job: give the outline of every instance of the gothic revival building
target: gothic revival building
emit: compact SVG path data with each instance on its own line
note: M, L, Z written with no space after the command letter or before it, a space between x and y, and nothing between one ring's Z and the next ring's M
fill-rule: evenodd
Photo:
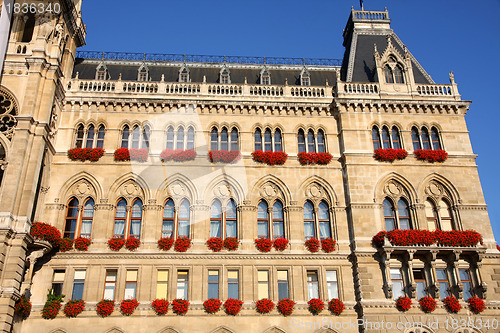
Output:
M451 72L449 84L436 84L391 28L388 11L351 11L344 32L344 60L126 54L75 51L86 42L79 1L60 0L62 14L14 14L0 89L0 239L0 331L5 332L218 332L375 332L434 333L497 332L500 307L500 253L496 248L464 117L471 102L462 99ZM43 319L42 312L50 288L56 296L64 295L62 308L71 300L84 299L86 308L75 318L68 318L61 309L54 320ZM91 238L88 250L64 249L64 243L49 242L39 233L29 234L33 223L47 222L77 246ZM242 300L242 309L233 317L228 309L208 315L203 302L211 298ZM157 316L151 304L154 299L190 300L186 315L176 315L171 304L167 315ZM288 298L296 303L289 317L275 309L264 315L257 312L256 301L269 298L275 303ZM97 303L104 299L116 302L114 312L103 319L96 313ZM134 298L140 303L131 316L120 314L120 301ZM27 298L32 302L31 314L26 319L15 311L15 305ZM418 305L423 296L436 301L436 310L426 315ZM327 302L338 298L346 307L338 317L329 311ZM322 300L327 307L314 317L307 303L312 299ZM442 301L454 296L463 308L453 315ZM395 305L398 297L408 297L414 305L406 312ZM466 302L473 298L486 307L478 316ZM115 252L107 242L127 239L127 246ZM274 247L261 251L256 244L267 238ZM158 248L161 239L176 242L169 250ZM474 241L470 228L482 235L482 242ZM192 244L187 250L180 245L188 238ZM133 239L141 241L139 247L133 250Z

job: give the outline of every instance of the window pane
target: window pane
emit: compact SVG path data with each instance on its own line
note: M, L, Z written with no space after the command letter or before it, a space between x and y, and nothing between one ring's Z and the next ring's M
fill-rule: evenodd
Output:
M213 128L211 132L211 138L210 149L213 150L218 150L218 132L216 128Z
M392 147L395 149L400 149L401 147L400 140L399 131L397 127L393 126L392 129Z
M182 127L180 127L177 132L177 136L176 149L184 149L184 128Z
M65 270L54 270L53 277L52 288L54 292L54 294L59 296L62 295L63 285L65 277Z
M133 204L132 209L131 216L130 237L133 237L140 238L141 233L142 211L142 202L140 199L136 199Z
M187 139L187 145L186 149L188 149L189 150L194 149L194 130L191 126L188 130Z
M68 205L66 216L64 235L64 237L66 237L74 239L77 225L78 207L79 203L77 199L76 198L72 198Z
M188 299L188 280L189 276L188 275L188 271L178 271L177 290L176 298L178 298L186 300Z
M394 70L394 75L395 83L404 83L403 74L401 68L398 66L396 66Z
M117 271L115 270L108 270L107 272L106 270L105 288L104 299L110 300L114 300L115 288L116 283Z
M398 269L390 269L390 276L393 286L393 299L395 300L400 297L405 295L404 290L404 286L401 271Z
M311 129L310 131L309 129L307 137L308 143L308 152L314 152L316 151L315 146L315 140L314 133Z
M80 148L82 148L83 144L84 133L84 129L83 125L79 125L77 128L76 136L75 141L75 147Z
M158 270L157 285L157 289L156 298L161 299L167 299L168 295L168 270Z
M423 127L422 130L421 136L423 147L423 149L431 149L429 134L427 128Z
M88 129L87 135L86 148L93 148L94 138L95 133L94 126L92 125L90 125Z
M392 202L391 202L387 199L385 199L383 203L384 218L385 220L386 231L394 230L395 228L395 223L394 208Z
M267 151L272 151L272 138L270 129L266 129L264 135L264 150Z
M124 299L132 299L136 298L136 294L137 284L136 282L126 282L124 297Z
M132 134L132 148L138 149L139 148L140 136L140 128L137 126L136 125L133 129Z
M386 83L394 83L393 75L392 74L392 70L388 67L390 66L385 66L384 69L384 74Z
M330 300L334 298L338 298L338 291L337 276L337 272L335 271L326 271L327 286L328 292L328 300Z
M221 150L227 151L228 149L228 130L225 128L223 128L221 132Z
M167 143L166 148L169 149L174 149L174 131L173 127L169 127L167 131Z
M277 271L278 279L278 296L279 300L287 298L289 298L289 290L288 275L288 271L285 270Z
M398 203L398 213L399 217L400 229L406 230L411 229L410 222L409 210L406 201L405 201L401 199Z
M233 129L231 132L231 149L232 151L236 151L239 150L239 144L238 133L237 129L233 128Z
M374 148L374 150L381 148L381 144L380 140L379 131L378 127L374 126L372 129L372 140Z
M235 201L231 199L227 205L226 210L226 237L237 237L237 213Z
M269 272L267 271L258 271L258 299L268 299L269 297Z
M308 298L308 300L315 298L319 298L319 292L318 279L317 272L314 272L308 271L307 274Z
M441 145L440 144L438 132L436 128L434 127L432 127L431 130L431 136L433 149L438 150L436 149L441 149Z
M276 129L274 135L274 151L282 151L282 142L281 131L278 129Z
M145 126L143 132L142 140L142 144L141 148L150 150L149 149L150 143L150 128L147 126Z
M413 127L412 130L412 134L413 150L416 150L421 149L421 145L420 142L418 129L415 127Z
M179 213L179 229L178 234L180 238L182 236L189 237L190 229L190 206L189 201L185 200L183 200L180 206Z
M254 134L255 150L262 150L262 136L261 131L260 129L256 129Z
M125 221L127 212L126 211L126 202L123 198L118 203L117 205L115 218L114 233L114 237L124 237L125 233Z
M209 270L208 273L208 293L207 297L208 299L213 298L219 298L219 271L217 270Z
M283 208L282 204L278 201L274 203L273 208L273 237L274 239L279 238L284 238L284 227L283 212Z
M323 131L321 130L319 130L317 136L318 153L319 152L326 152L325 144L325 140Z
M239 272L237 271L228 271L228 298L239 299Z
M389 131L387 127L384 126L382 129L382 137L383 147L384 149L391 148L390 143Z
M303 131L301 128L298 133L298 152L304 152L306 151L305 144L305 136Z

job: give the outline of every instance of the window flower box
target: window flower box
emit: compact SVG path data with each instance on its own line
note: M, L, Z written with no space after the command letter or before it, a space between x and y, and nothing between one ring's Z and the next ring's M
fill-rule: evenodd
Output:
M224 248L225 248L230 251L234 251L238 249L240 241L235 237L228 237L224 240L223 244Z
M186 237L180 237L176 239L174 243L174 250L177 252L186 252L191 246L191 239Z
M29 299L23 296L15 303L14 312L19 316L24 319L29 317L31 311L32 305Z
M217 150L213 150L209 152L209 158L210 162L215 163L234 163L238 161L241 157L241 155L240 151L231 151Z
M330 238L326 238L321 240L321 247L323 251L323 252L328 253L335 251L336 242L334 239Z
M289 242L289 240L284 238L278 238L273 241L273 246L276 250L281 252L285 250L288 246Z
M260 252L266 253L270 251L273 245L273 243L270 239L266 238L258 238L254 240L255 246Z
M122 300L120 304L120 310L121 314L125 316L131 316L139 304L139 302L135 299L125 299L127 300Z
M104 318L109 316L113 313L114 309L114 301L110 300L102 300L97 303L96 309L96 313L101 317Z
M213 251L214 252L219 252L222 250L223 246L223 241L221 238L217 237L212 237L208 239L206 243L209 249Z
M396 307L399 311L404 312L408 311L411 307L412 306L412 302L410 298L405 296L400 296L396 301L395 306L396 304Z
M435 244L439 246L464 247L470 247L475 246L478 244L483 244L482 236L477 232L473 230L460 231L456 230L448 231L434 230L436 231L422 230L403 230L398 229L390 231L381 231L372 238L372 243L377 247L382 247L384 244L386 236L391 245L402 246L429 246Z
M476 297L478 296L473 296L467 300L467 302L472 313L473 312L474 314L478 314L485 310L485 303L483 299Z
M104 155L105 151L103 148L73 148L68 150L67 155L70 160L75 161L79 160L83 162L84 161L88 160L93 162L97 161Z
M209 300L204 301L203 306L206 313L212 314L217 313L220 309L222 305L222 301L218 299L214 298L207 299Z
M73 243L74 243L73 239L69 238L61 238L59 241L59 251L64 252L70 251L73 247Z
M265 151L257 150L252 153L253 160L255 161L255 162L268 164L269 165L283 165L286 161L289 155L284 152L280 151L273 152L271 151Z
M151 305L156 314L156 315L160 316L165 315L168 311L169 302L167 300L163 299L156 299L152 301Z
M135 237L130 237L126 239L125 243L125 247L130 251L134 251L139 247L141 243L139 239Z
M418 160L425 160L432 163L435 162L444 162L448 158L448 154L445 150L439 149L435 150L429 149L418 149L420 150L415 150L414 153Z
M275 304L272 300L268 299L261 299L256 302L256 311L261 314L265 314L270 312L274 309L275 305Z
M290 299L288 298L284 299L283 299L278 302L277 307L278 312L284 316L288 316L292 314L296 303Z
M32 236L36 239L43 240L49 242L53 247L57 247L61 238L61 234L59 230L53 226L46 223L39 222L35 222L32 226L30 232L31 236Z
M69 300L65 305L63 311L66 316L66 317L73 318L77 317L80 313L84 311L85 307L85 301L83 300Z
M125 244L125 240L122 238L116 237L112 237L114 238L109 239L107 243L110 250L115 251L119 251Z
M74 244L75 249L79 251L87 251L91 243L91 238L79 237L75 239Z
M174 299L172 302L172 309L175 314L180 315L185 315L187 312L189 308L189 302L188 300L178 299Z
M332 155L330 153L326 152L318 152L320 153L312 152L302 152L298 153L298 159L300 164L303 165L313 165L311 164L325 165L329 164L332 159Z
M374 154L374 158L378 161L385 161L392 162L396 160L401 160L405 159L408 155L408 152L404 149L380 148L375 150Z
M161 161L164 162L170 161L181 162L190 161L195 159L197 155L196 151L192 149L187 150L179 149L174 150L172 149L166 149L161 152L160 157Z
M305 247L308 248L306 249L312 253L315 253L319 251L320 247L320 241L316 238L311 238L306 241L305 242Z
M174 242L174 239L169 237L167 238L163 237L165 238L160 238L158 241L158 247L160 250L167 251L171 248Z
M146 162L148 159L149 153L148 149L142 148L144 149L124 148L118 148L114 153L114 157L115 161L129 161Z
M307 302L309 312L314 315L318 315L320 313L324 310L325 306L324 302L320 299L316 298L313 298Z
M420 306L422 311L426 313L430 313L434 311L436 308L436 300L429 296L425 296L427 297L422 297L419 301Z
M55 295L52 289L50 289L48 294L47 295L47 299L45 304L42 310L42 318L47 319L54 319L58 314L61 307L61 303L63 299L66 296L62 295Z
M229 298L224 303L224 307L226 314L230 315L235 316L239 313L242 307L243 303L241 300L237 299Z
M344 311L345 307L344 303L341 300L337 299L333 299L328 302L328 308L331 313L337 316L338 316Z
M460 303L459 302L455 297L451 296L446 296L448 297L444 298L443 302L448 312L453 313L457 313L460 311L461 307Z

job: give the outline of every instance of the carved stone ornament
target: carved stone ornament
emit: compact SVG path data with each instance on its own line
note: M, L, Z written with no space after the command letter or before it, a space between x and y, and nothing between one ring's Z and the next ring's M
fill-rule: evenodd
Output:
M231 188L228 184L222 183L215 187L213 191L215 196L219 198L226 198L230 197L231 193Z
M260 192L260 196L266 198L270 200L272 200L279 197L281 198L282 197L281 192L275 185L269 182L267 182L261 187Z
M317 198L323 196L323 191L322 187L316 184L313 184L309 186L307 191L305 196Z
M445 194L445 190L442 185L436 182L433 181L429 183L425 189L425 193L430 196L437 198L442 196Z
M401 185L398 183L394 181L391 181L387 183L384 188L384 194L391 197L396 198L400 196L404 193L404 191Z
M0 130L8 139L12 139L14 129L17 123L15 116L17 116L18 110L17 106L13 97L11 94L0 88Z

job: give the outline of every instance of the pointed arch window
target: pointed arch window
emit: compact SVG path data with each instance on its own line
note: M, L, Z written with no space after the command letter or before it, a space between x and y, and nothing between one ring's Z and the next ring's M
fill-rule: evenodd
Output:
M314 208L313 204L309 201L305 201L307 202L304 205L303 212L304 226L304 230L305 240L311 239L312 238L316 238L315 218L314 213Z
M330 220L329 207L327 203L323 201L321 201L318 206L318 219L319 231L320 239L330 238L332 237L332 233Z
M255 146L254 144L255 150L255 151L260 150L262 150L262 133L260 129L261 128L257 128L254 133L254 140Z
M326 137L324 132L321 128L317 133L312 129L307 130L307 143L306 140L305 133L303 129L299 129L297 139L298 137L298 152L306 152L310 153L317 152L326 152Z
M67 208L65 223L64 237L67 238L75 239L75 236L77 233L78 209L79 203L77 199L76 198L72 198L69 202Z
M218 150L218 132L217 128L213 127L211 131L210 144L210 149L213 150Z
M184 68L183 66L179 72L179 82L185 82L183 83L189 82L189 72L188 68L184 66Z
M211 208L210 231L210 237L218 237L222 238L227 237L237 237L237 216L236 205L233 199L230 199L226 206L226 208L224 211L220 200L215 200L212 204Z
M421 138L423 149L431 149L431 145L430 140L429 133L427 129L428 128L423 127L421 131Z
M307 201L304 205L304 228L305 240L312 238L316 238L318 234L320 239L330 238L332 235L330 220L329 207L327 203L321 200L316 210L313 205L311 201Z
M105 129L104 125L98 126L97 133L94 124L90 124L86 131L84 125L81 124L77 126L75 138L75 148L103 148L104 142L105 133Z
M190 204L188 200L184 199L181 203L179 208L178 227L178 237L189 237L190 235Z
M323 130L319 129L317 135L317 140L318 152L326 152L325 140L325 136Z
M230 141L230 150L235 151L239 150L239 139L238 130L235 128L233 128L231 132Z
M143 65L139 70L138 75L138 81L147 81L148 79L148 69L147 67Z
M389 132L388 128L385 126L383 127L382 128L382 140L383 148L386 149L391 148L391 146Z
M264 85L270 85L271 83L271 79L269 71L266 69L264 69L261 73L261 84Z
M425 202L425 210L426 214L427 226L428 230L433 231L437 229L438 227L438 222L437 211L434 204L431 201L427 200Z
M164 205L163 216L162 233L162 237L169 238L190 237L190 203L188 199L183 199L177 209L173 200L169 198L166 201Z
M258 237L261 238L269 238L269 217L268 206L266 202L264 201L260 201L258 205Z
M304 86L310 86L311 84L310 79L310 75L308 71L304 68L301 73L301 85Z
M28 11L28 12L25 17L28 18L25 20L24 27L21 42L26 43L32 42L31 41L33 37L34 30L36 23L35 15L32 13Z
M372 131L372 139L374 150L379 149L382 147L381 143L379 130L377 126L373 126Z
M311 129L310 131L309 129L307 137L308 145L308 152L315 152L315 140L314 133Z
M143 205L142 200L138 199L135 199L132 206L130 221L130 229L129 236L131 237L140 238L141 233L142 211Z
M399 66L396 66L394 69L394 82L396 83L400 83L400 84L404 83L403 71L402 70Z
M419 135L419 131L417 127L412 127L411 134L412 132L413 151L421 149L421 145Z
M276 129L274 133L274 151L282 151L282 138L280 129Z
M450 231L454 229L452 216L450 206L445 200L441 200L439 203L439 208L440 226L443 231Z
M149 126L145 125L142 134L142 148L148 149L149 151L150 143L150 130Z
M431 130L431 132L432 146L434 150L441 149L441 145L438 131L436 127L432 127Z
M225 151L229 150L228 141L228 132L227 128L223 127L221 131L220 144L220 149Z
M149 150L150 140L150 131L151 133L150 127L146 124L142 129L141 126L135 125L132 129L132 133L130 133L130 129L128 125L125 125L122 131L122 135L121 146L123 148L130 148L137 149L141 148Z
M439 202L439 210L430 199L425 202L425 206L427 221L428 229L432 231L437 229L445 231L450 231L455 229L452 215L449 203L446 200L442 199Z
M222 234L222 206L219 200L215 200L212 204L211 208L210 225L210 237L217 237L221 238Z
M193 127L189 127L188 129L187 138L187 145L186 149L191 150L189 149L194 149L195 143L194 145L195 135L194 129Z
M125 125L122 132L121 148L128 148L129 144L129 140L130 134L129 126L127 125Z
M118 201L116 208L115 215L114 230L113 237L124 238L126 233L125 229L127 217L127 205L126 201L123 198Z
M104 144L105 132L105 128L102 124L98 129L97 140L96 147L99 148L103 148Z
M80 124L77 128L75 142L75 147L80 148L84 147L83 146L84 136L84 126Z
M220 133L220 138L217 128L213 127L211 132L210 143L210 149L213 150L235 151L239 150L239 137L238 128L234 127L229 131L227 127L223 127Z
M395 149L401 149L401 144L399 130L396 126L393 126L392 129L392 148Z
M86 146L84 147L89 148L93 148L94 142L94 138L95 132L94 125L90 125L88 128L87 133Z
M97 67L96 74L96 80L106 80L107 78L107 69L105 65L101 65Z
M140 144L140 131L141 133L139 126L137 126L137 125L133 127L132 134L132 147L130 148L138 149Z
M298 152L306 152L306 148L305 139L304 131L301 129L299 129L298 134Z
M398 200L398 209L399 227L400 229L407 230L411 229L410 219L408 203L403 199Z
M273 239L283 238L285 237L284 224L283 204L279 201L277 200L273 205L272 215L273 231Z
M271 131L268 127L265 131L264 136L264 150L267 151L272 151L272 136Z
M80 237L89 238L91 238L92 225L94 213L94 209L95 203L93 199L89 198L85 201L82 214L82 221L80 231Z
M226 207L225 218L225 226L226 230L225 231L226 237L233 237L237 238L237 207L235 201L232 199L230 199Z
M400 229L407 230L412 229L411 219L409 210L409 206L406 200L402 198L399 199L397 203L397 208L396 210L392 199L386 198L383 202L383 209L386 231L390 231L396 229Z
M141 199L137 198L133 200L132 206L129 212L127 208L127 203L125 199L121 198L117 203L115 214L114 234L113 237L123 238L134 237L140 239L141 233L142 218L142 214L143 204Z
M395 229L396 227L396 218L395 213L394 206L391 200L387 198L386 198L383 203L383 208L384 216L386 231L390 231Z
M177 136L176 149L184 149L184 129L182 126L178 128L177 132Z
M91 198L87 198L84 202L82 210L79 210L79 200L73 197L69 202L67 208L65 226L64 233L63 237L74 239L80 237L90 238L91 234L92 224L94 212L94 200Z
M169 149L174 149L174 141L175 139L174 130L172 126L169 126L167 130L167 137L166 148Z
M228 84L231 83L230 78L230 74L228 69L227 68L223 68L223 69L220 73L220 83L224 84Z
M389 66L387 64L384 68L384 74L386 83L394 83L393 72Z
M174 226L175 208L174 203L172 199L168 199L165 203L164 208L163 218L162 231L162 237L167 238L173 238Z
M264 137L262 137L262 133L260 128L257 128L254 133L255 150L272 151L282 151L282 137L280 129L275 129L274 132L269 128L266 128L264 132ZM264 142L261 141L264 139Z

